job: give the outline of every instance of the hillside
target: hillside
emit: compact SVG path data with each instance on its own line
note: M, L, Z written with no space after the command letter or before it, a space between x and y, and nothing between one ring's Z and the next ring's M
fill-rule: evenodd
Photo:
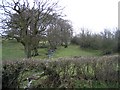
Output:
M65 48L61 46L62 47L58 47L58 48L54 53L52 57L53 58L65 57L80 56L100 56L101 52L102 51L94 50L89 50L91 49L85 50L81 49L80 46L76 45L69 45L68 48ZM2 44L2 59L5 60L10 59L25 58L24 49L24 47L19 43L18 43L14 40L15 41L11 40L7 40L9 41L4 41ZM44 59L49 57L46 55L46 54L48 50L47 48L39 48L39 53L40 55L32 58L42 59L40 58Z

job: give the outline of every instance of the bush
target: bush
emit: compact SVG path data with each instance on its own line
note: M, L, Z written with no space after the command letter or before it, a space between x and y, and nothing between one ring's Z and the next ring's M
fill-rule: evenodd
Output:
M79 45L80 42L78 37L76 36L72 38L71 41L72 44Z
M11 61L4 61L3 64L3 71L2 80L3 88L13 88L15 89L27 87L30 81L33 81L31 85L27 88L88 88L99 87L100 84L102 88L104 86L108 88L111 87L117 88L118 86L118 71L119 73L118 64L118 55L113 55L115 56L94 57L81 57L65 58L61 58L54 61L46 60L29 60ZM111 83L114 86L110 86Z
M105 55L108 51L112 53L116 53L120 52L120 44L119 46L120 42L120 30L116 30L115 32L112 32L106 29L102 32L100 34L98 33L99 34L94 34L88 31L89 30L82 29L80 34L73 37L73 38L71 42L74 44L80 45L81 48L87 48L91 49L100 50L104 52L101 54Z

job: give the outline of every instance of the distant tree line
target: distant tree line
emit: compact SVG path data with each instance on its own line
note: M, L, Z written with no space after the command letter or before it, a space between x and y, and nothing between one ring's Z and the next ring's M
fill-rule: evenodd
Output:
M100 33L96 34L94 34L88 30L86 30L83 28L82 28L80 33L79 34L74 36L71 41L71 43L79 45L81 48L88 48L98 50L102 50L102 54L109 54L116 53L120 52L120 30L117 29L114 31L113 32L107 29L104 29L104 31Z

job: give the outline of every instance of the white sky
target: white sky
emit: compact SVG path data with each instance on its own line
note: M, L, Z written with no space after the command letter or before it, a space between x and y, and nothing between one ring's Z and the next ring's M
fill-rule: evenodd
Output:
M66 18L72 21L73 27L76 33L79 33L81 27L82 28L88 28L90 31L95 32L100 32L104 30L105 28L109 28L112 29L118 27L118 3L120 0L60 0L60 4L61 6L65 6L64 12L67 16Z
M63 7L65 6L65 8L63 12L63 13L67 15L66 18L67 19L72 21L72 23L74 30L75 33L79 33L81 28L88 28L90 31L95 32L100 32L104 30L105 28L109 28L112 29L118 27L118 3L120 0L59 0L59 5Z

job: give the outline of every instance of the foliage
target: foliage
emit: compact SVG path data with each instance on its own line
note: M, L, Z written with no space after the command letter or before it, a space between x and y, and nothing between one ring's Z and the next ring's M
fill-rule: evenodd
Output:
M13 61L4 61L3 64L2 78L3 88L12 88L16 89L19 88L23 88L27 85L28 81L27 80L29 79L33 81L30 87L31 88L101 88L118 88L118 79L119 77L118 72L120 71L118 66L119 66L118 60L119 56L117 55L113 55L115 56L94 57L82 57L64 58L60 58L56 60L52 61L48 60L31 60L33 59L28 60L28 59Z
M79 45L79 39L77 35L73 37L72 36L71 42L72 44Z
M97 50L101 50L103 55L105 55L119 52L119 44L120 40L119 42L120 33L119 35L119 30L117 29L113 32L112 32L107 29L106 28L103 32L96 34L94 34L87 30L86 31L83 27L83 29L81 29L81 33L78 35L77 35L74 37L73 38L71 42L74 44L80 45L81 48L89 48Z

